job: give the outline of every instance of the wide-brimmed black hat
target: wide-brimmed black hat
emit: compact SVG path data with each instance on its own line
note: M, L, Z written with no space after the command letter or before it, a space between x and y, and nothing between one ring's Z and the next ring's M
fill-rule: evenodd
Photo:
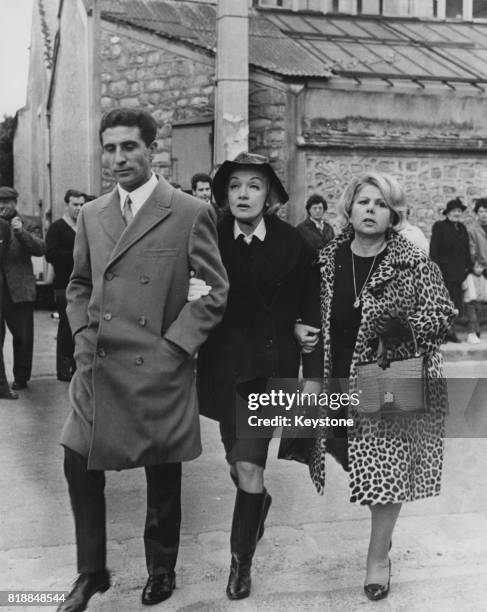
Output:
M238 168L255 167L264 172L270 180L270 188L267 200L268 204L273 205L278 203L283 205L290 199L283 185L266 157L256 154L245 152L241 152L233 161L227 160L221 165L214 177L212 187L215 201L218 206L222 206L225 202L226 196L226 189L231 172Z
M442 212L443 215L446 215L452 211L452 210L459 209L463 212L467 208L458 197L454 199L447 202L446 207Z

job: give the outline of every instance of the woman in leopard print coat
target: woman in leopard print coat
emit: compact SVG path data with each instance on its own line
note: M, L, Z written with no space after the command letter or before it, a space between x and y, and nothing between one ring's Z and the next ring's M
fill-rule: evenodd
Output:
M384 367L388 362L414 356L414 345L406 320L410 322L425 360L429 409L427 413L396 418L369 416L349 407L348 416L354 418L354 426L347 431L336 431L330 440L330 431L320 430L307 457L312 481L321 495L325 489L325 452L332 453L349 473L351 501L369 506L372 518L365 591L370 600L386 597L389 589L390 563L388 555L393 529L403 502L439 494L442 465L444 420L447 407L446 382L443 377L440 344L451 324L455 312L438 268L425 253L397 233L392 227L400 222L405 208L403 191L393 177L371 174L354 181L342 196L341 207L349 226L320 252L321 274L321 321L318 325L311 306L307 321L321 327L322 339L307 368L309 377L317 375L316 362L324 364L321 386L304 391L327 392L338 391L334 379L349 378L349 392L357 391L357 364L379 359ZM386 339L384 352L378 356L378 336ZM289 453L281 446L280 458L298 458ZM310 343L304 343L304 351L311 349Z

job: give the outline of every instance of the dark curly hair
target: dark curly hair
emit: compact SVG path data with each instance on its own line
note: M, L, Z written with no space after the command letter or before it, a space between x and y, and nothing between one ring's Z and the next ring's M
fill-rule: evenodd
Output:
M487 198L479 198L475 200L474 211L476 214L480 208L484 208L487 209Z
M102 118L99 131L100 142L102 142L102 134L107 129L119 126L138 127L140 131L140 135L147 147L155 140L157 132L157 125L155 120L150 113L143 109L123 108L119 108L107 112Z
M318 194L313 194L307 199L305 207L309 215L310 207L317 204L322 204L325 212L326 210L327 212L327 203L325 199L325 198Z

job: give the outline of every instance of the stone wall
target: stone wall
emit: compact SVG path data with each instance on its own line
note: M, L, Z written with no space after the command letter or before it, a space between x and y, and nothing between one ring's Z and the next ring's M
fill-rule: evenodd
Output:
M325 197L328 203L328 214L333 224L337 223L336 212L336 204L344 188L352 181L353 177L369 171L385 172L391 174L397 178L405 190L407 202L411 210L410 221L421 228L429 238L431 232L431 226L436 220L444 218L441 213L447 201L459 195L469 209L464 217L467 224L472 220L473 200L478 197L487 197L487 160L483 157L468 157L464 156L448 157L444 155L415 155L408 156L365 154L322 154L311 152L306 155L306 194L319 193Z
M145 108L152 113L158 124L157 142L158 147L153 159L153 166L156 172L171 179L171 132L173 122L212 115L214 107L214 60L204 55L199 62L165 49L163 39L158 40L154 37L154 45L144 43L131 37L130 28L117 35L110 30L102 31L101 52L102 67L101 74L101 103L103 112L122 106ZM103 177L103 191L108 190L112 183L110 175L104 172Z
M289 152L287 148L286 114L287 106L287 97L286 92L279 88L269 86L250 80L249 87L249 150L267 157L286 186L287 179L287 167ZM282 216L286 217L286 210L284 206L281 212Z
M286 147L286 94L283 90L262 85L251 80L249 86L249 147L251 151L268 157L274 168L281 178L285 179L286 175L287 154Z

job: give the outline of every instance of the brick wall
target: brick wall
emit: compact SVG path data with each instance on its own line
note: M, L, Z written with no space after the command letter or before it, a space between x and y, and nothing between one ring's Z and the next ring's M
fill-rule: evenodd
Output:
M469 208L465 217L467 224L472 220L473 199L482 196L487 198L487 160L482 157L448 157L441 155L390 156L386 155L317 154L309 153L306 160L306 184L307 196L316 192L322 194L328 202L328 213L332 222L336 222L335 206L344 188L351 182L353 177L368 171L384 172L394 175L405 189L407 202L411 210L410 221L421 228L429 238L431 232L431 227L434 221L445 218L441 213L447 201L459 195Z
M202 56L201 62L177 54L164 49L162 40L160 48L133 39L129 36L115 35L109 31L102 31L101 57L102 61L101 79L102 83L101 102L103 112L120 106L143 107L152 113L158 124L157 142L158 147L153 159L153 166L156 172L171 179L171 134L173 122L206 116L213 114L214 102L214 69L209 58ZM103 191L109 189L112 183L110 176L104 171L103 178Z

